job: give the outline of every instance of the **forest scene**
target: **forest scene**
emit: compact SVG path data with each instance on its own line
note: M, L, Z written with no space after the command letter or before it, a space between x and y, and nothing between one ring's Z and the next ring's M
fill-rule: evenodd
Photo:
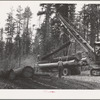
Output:
M5 12L6 16L5 18L4 25L0 27L0 82L3 81L3 86L0 85L0 89L100 89L99 81L100 77L100 67L99 69L100 63L99 47L100 45L100 4L88 4L83 3L82 5L75 3L43 3L38 2L36 7L34 1L27 1L28 5L27 4L23 5L22 3L16 4L16 7L10 6L9 12ZM98 77L93 78L97 75ZM32 8L32 3L34 4ZM7 83L6 86L4 84ZM31 5L30 7L29 2Z

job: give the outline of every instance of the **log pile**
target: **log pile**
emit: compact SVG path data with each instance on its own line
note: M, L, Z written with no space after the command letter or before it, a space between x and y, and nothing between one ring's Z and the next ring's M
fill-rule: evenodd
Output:
M30 66L26 66L24 67L13 69L12 69L5 71L0 71L0 76L4 78L11 79L9 80L14 80L15 78L19 76L22 77L27 78L31 78L32 77L34 73L34 69Z

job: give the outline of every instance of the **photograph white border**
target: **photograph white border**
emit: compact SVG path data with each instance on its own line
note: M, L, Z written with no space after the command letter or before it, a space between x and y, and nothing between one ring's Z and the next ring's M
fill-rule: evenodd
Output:
M100 99L100 90L76 90L70 89L72 90L60 89L61 90L57 89L57 90L52 89L48 90L50 89L1 89L0 92L0 99ZM100 1L73 1L75 0L71 1L60 1L56 0L58 1L34 1L34 2L49 3L73 3L71 4L76 3L83 4L81 3L89 4L87 3L94 4L100 4ZM12 1L12 2L16 2L17 1ZM19 3L20 1L20 0L18 1ZM9 2L8 0L7 2ZM24 0L23 2L25 2ZM30 0L29 2L31 2Z

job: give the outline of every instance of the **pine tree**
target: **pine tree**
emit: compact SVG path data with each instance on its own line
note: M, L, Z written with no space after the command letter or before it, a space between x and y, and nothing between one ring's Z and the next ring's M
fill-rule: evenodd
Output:
M99 36L100 26L99 28L100 24L99 26L100 22L100 16L99 18L100 14L99 12L100 12L99 6L100 8L100 5L98 4L87 4L89 5L84 5L84 6L80 14L81 14L82 18L81 20L83 20L83 26L84 24L86 28L87 26L87 31L85 28L84 31L84 36L87 41L91 43L89 44L93 47L94 46L94 42L97 41L99 41Z
M24 20L25 24L24 22L25 26L24 25L25 29L24 28L22 37L23 41L23 46L24 54L28 54L30 50L30 46L31 42L30 39L29 26L29 22L32 16L32 11L31 13L30 7L26 7L24 12L23 15Z
M0 31L0 60L4 59L4 50L5 42L3 40L3 36L4 32L3 34L3 28L1 28Z
M39 11L37 15L39 15L39 16L44 14L45 16L43 23L42 22L41 27L40 31L41 29L40 35L41 33L41 46L42 50L41 51L41 55L48 54L46 53L50 52L51 48L51 44L50 41L51 43L50 36L51 33L50 30L51 32L50 27L50 22L52 13L51 10L51 6L53 5L49 4L41 4L40 6L42 7L42 11Z
M15 58L21 56L22 50L22 45L21 34L22 30L23 18L22 14L23 8L22 10L21 6L18 6L17 10L17 14L16 15L17 19L15 19L16 21L16 27L17 25L16 29L17 27L16 36L14 40L16 41L14 41L15 49L14 47L15 54Z
M59 12L66 20L67 21L70 23L72 22L73 23L75 19L75 4L55 4L55 6L57 10L57 12ZM69 33L68 35L64 34L62 34L62 42L64 43L68 41L69 41ZM66 56L68 51L68 48L65 48L63 51L63 55ZM63 26L62 31L64 33L66 33L67 32L65 28Z
M22 24L23 18L22 14L23 8L22 10L21 6L18 6L17 12L16 17L17 15L17 33L20 34L20 32L22 29Z
M7 38L6 45L5 50L6 48L5 54L6 52L6 56L11 55L13 51L13 43L15 31L15 23L13 19L13 13L12 10L9 14L8 12L8 16L5 30L7 33L6 32Z
M68 37L65 37L67 36L61 33L63 33L67 31L63 28L62 27L61 23L58 19L57 17L58 17L56 13L56 8L58 12L57 6L59 9L59 10L64 17L71 18L69 19L73 21L74 19L74 14L75 10L74 5L69 5L71 4L67 5L68 4L62 6L64 7L60 8L61 5L59 4L41 4L42 8L42 11L41 12L39 11L38 15L45 15L45 18L42 24L41 25L40 31L42 32L40 32L41 38L41 49L42 47L41 53L42 51L41 55L45 55L52 51L64 43L68 41ZM66 53L63 53L63 55L66 55L67 53L67 51L65 50ZM59 37L62 35L62 39ZM59 54L62 54L61 51Z

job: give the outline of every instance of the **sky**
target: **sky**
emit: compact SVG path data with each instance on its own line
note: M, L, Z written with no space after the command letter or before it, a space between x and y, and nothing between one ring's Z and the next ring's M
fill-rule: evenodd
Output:
M5 25L7 17L7 12L8 14L11 10L12 7L14 10L14 14L16 14L16 11L19 5L21 5L21 6L23 9L24 12L25 7L29 6L32 12L33 13L32 18L30 22L31 26L34 24L37 25L34 27L38 27L40 22L39 21L39 17L37 16L37 12L41 9L39 5L41 4L39 3L52 3L50 2L36 1L0 1L0 28L3 28L1 27L5 28ZM77 12L81 10L81 9L84 4L83 2L76 2L77 6L76 5L76 10ZM60 3L60 2L60 1L58 2L57 1L53 3ZM61 2L61 3L65 3L67 2L62 1L64 2ZM75 3L75 0L74 2L70 1L72 2L70 3Z
M39 19L37 15L37 13L40 9L40 7L39 6L41 2L31 1L0 1L0 27L4 27L4 26L6 22L7 16L7 12L8 14L11 10L12 7L14 10L15 13L16 11L16 10L20 4L23 9L28 6L30 7L33 14L32 16L31 23L32 24L36 24L37 25L39 23L38 20ZM77 8L78 11L80 9L82 5L78 5Z
M35 22L37 25L38 16L37 18L37 13L39 10L39 3L35 2L36 3L32 2L27 1L29 2L27 2L23 1L25 2L21 1L0 1L0 27L3 27L4 26L6 21L5 21L7 18L7 12L8 14L11 10L12 7L14 10L14 15L16 11L16 10L20 4L23 9L23 11L25 7L29 6L32 12L33 13L31 22L34 24Z
M96 2L91 1L93 2L85 1L51 1L53 2L47 1L0 1L0 27L4 27L4 26L6 22L5 21L7 18L7 13L9 13L11 8L13 7L14 11L15 13L16 11L16 10L20 4L23 9L28 6L30 7L33 14L33 16L31 17L33 17L31 21L31 24L38 24L39 23L38 20L40 18L37 17L37 13L40 9L39 5L41 4L39 3L73 3L77 4L76 9L76 11L80 11L83 5L89 3L100 3L100 2L94 1Z
M22 9L23 7L23 13L26 6L27 8L27 6L30 7L30 8L32 12L32 18L30 22L31 27L34 28L32 27L34 23L36 25L38 26L39 23L38 19L40 18L37 17L37 13L40 9L39 4L40 6L40 2L25 1L0 1L0 28L2 28L2 26L5 30L5 26L7 17L7 13L11 12L11 9L13 9L14 14L14 18L16 18L16 14L17 12L16 11L19 5L21 5ZM5 40L6 36L4 33L4 37L3 40ZM36 31L35 29L34 31Z

